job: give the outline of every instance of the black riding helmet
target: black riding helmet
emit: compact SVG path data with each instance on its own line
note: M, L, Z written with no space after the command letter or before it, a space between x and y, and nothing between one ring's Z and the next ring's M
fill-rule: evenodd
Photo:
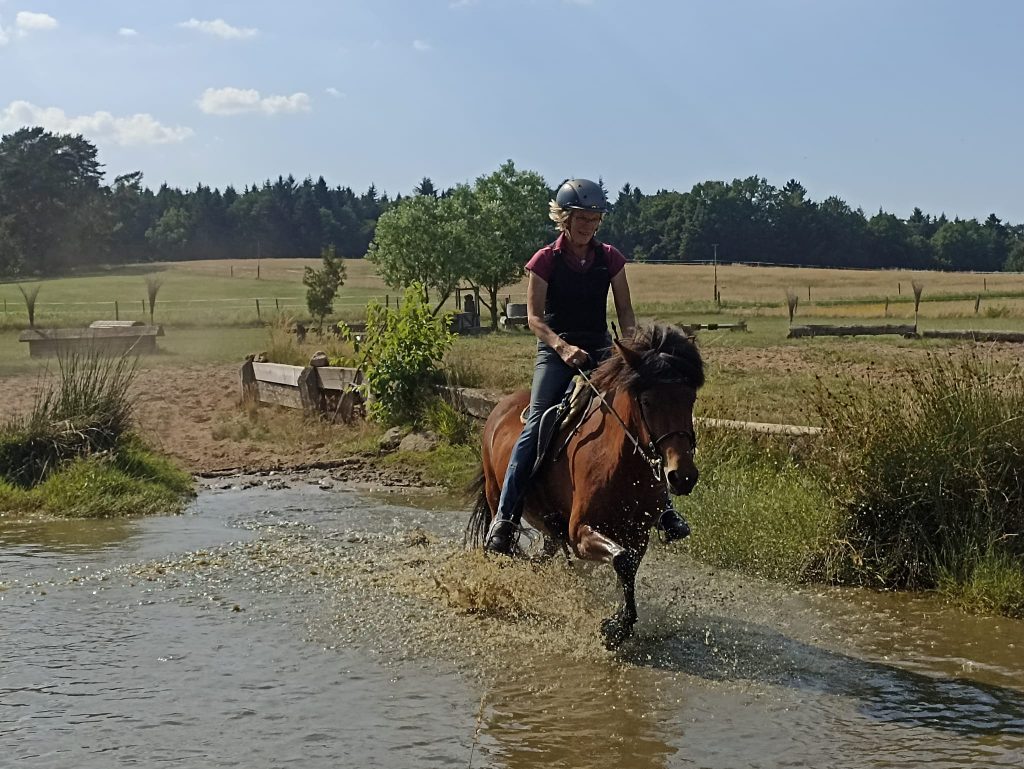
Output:
M556 192L555 201L561 208L599 212L603 214L608 212L609 208L605 193L597 183L586 179L572 179L564 182Z

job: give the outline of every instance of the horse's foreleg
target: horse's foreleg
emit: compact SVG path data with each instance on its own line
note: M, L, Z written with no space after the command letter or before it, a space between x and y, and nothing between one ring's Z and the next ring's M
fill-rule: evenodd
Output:
M612 564L623 590L624 598L623 604L615 615L602 623L602 630L607 648L612 649L616 648L632 634L634 626L638 618L635 600L635 578L639 567L640 557L624 551L613 559Z
M579 556L587 559L610 563L617 575L623 591L624 601L618 612L612 617L603 621L602 628L606 646L610 649L616 648L631 635L637 619L635 599L635 579L640 560L640 555L633 553L588 525L581 525L574 531L573 546Z
M597 531L588 525L584 524L572 531L572 545L578 556L584 559L608 563L613 563L616 558L626 552L625 548L606 536Z

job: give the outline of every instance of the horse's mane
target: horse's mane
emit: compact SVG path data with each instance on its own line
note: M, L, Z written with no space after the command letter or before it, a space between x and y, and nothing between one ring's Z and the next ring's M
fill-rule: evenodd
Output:
M616 342L638 363L630 364L618 349L597 368L592 377L592 381L599 390L607 391L625 390L636 393L660 384L684 384L696 390L704 384L704 370L702 358L694 341L682 330L671 325L654 324L637 328L634 337Z

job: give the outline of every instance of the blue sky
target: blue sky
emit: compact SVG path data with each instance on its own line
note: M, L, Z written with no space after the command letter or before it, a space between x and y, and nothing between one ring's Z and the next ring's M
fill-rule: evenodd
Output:
M31 124L82 133L96 144L109 176L142 169L147 186L243 185L283 175L323 175L330 184L407 193L425 175L443 187L490 172L508 157L555 183L568 176L602 177L612 191L628 181L646 191L687 190L698 181L761 175L777 186L796 177L817 201L833 193L871 214L880 207L905 218L916 204L929 213L983 218L993 211L1005 221L1024 224L1024 3L1016 0L706 0L359 0L268 2L109 0L0 0L0 132Z

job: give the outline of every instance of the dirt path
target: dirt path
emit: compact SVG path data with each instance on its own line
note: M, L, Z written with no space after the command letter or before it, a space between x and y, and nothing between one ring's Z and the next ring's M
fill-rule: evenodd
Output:
M139 432L151 446L175 459L186 469L196 474L232 471L243 472L336 464L347 457L334 453L315 435L307 442L291 440L280 441L224 435L224 426L244 415L239 400L238 366L233 364L187 367L157 367L139 371L132 389L137 397L135 417ZM0 404L0 422L29 411L42 385L39 376L32 374L4 377L5 396ZM367 467L365 461L351 460L346 464L347 472L379 479L380 472Z

